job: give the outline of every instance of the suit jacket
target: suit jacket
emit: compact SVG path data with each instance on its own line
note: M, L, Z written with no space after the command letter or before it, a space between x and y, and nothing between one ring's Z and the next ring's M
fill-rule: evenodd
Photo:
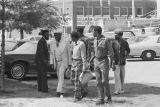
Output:
M120 65L125 65L126 63L126 59L127 55L131 54L130 53L130 50L128 42L122 39L123 40L119 41L120 47Z
M35 62L38 67L41 67L48 64L49 56L49 54L46 40L44 40L46 39L42 37L39 41L37 47L37 49L35 58Z
M69 66L67 65L71 65L72 61L71 55L70 42L67 40L63 39L63 36L62 39L60 47L57 47L61 49L61 53L60 54L62 55L58 55L62 57L59 59L61 59L64 66L66 68ZM52 40L51 40L49 44L50 46L50 64L53 64L54 65L54 69L56 69L57 64L56 57L58 56L55 55L56 47L55 49L56 45L56 41L54 39Z

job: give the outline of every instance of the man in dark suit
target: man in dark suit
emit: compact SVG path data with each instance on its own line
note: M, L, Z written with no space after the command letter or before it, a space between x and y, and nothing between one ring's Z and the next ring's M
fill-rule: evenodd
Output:
M38 34L41 35L42 35L42 37L39 41L37 47L36 55L35 57L35 61L38 73L37 82L38 80L38 91L44 92L48 92L48 87L47 78L48 62L49 58L49 54L47 45L47 41L45 41L49 39L49 31L47 30L40 30L42 31Z

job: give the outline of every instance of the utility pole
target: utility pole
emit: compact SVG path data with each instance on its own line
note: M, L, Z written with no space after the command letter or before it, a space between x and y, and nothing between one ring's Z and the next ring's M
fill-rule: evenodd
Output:
M159 18L160 20L160 0L157 0L157 18Z
M4 51L5 47L5 2L6 1L2 0L2 37L1 50L1 64L0 77L0 88L3 92L4 88L4 79L5 65L4 63L5 59L4 60L5 54L5 49Z
M65 16L65 11L64 0L63 1L62 6L62 10L63 22L63 30L64 36L66 32L65 21L64 22L65 19L64 14Z
M132 25L135 25L135 2L136 1L132 0Z
M90 12L89 14L90 11L90 7L89 4L90 0L87 0L87 7L88 11L87 9L88 19L88 23L87 21L88 25L90 25L90 21L89 16Z

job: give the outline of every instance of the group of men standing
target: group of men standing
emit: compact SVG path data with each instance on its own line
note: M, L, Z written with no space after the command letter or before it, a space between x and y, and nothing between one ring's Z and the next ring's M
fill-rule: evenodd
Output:
M104 104L105 102L105 96L107 96L107 102L111 102L112 101L110 89L109 84L109 71L111 67L114 71L115 77L115 90L114 94L119 94L123 92L124 92L124 81L126 58L130 51L128 43L122 39L123 32L116 32L115 39L116 40L112 41L101 34L103 29L99 26L95 26L93 30L94 42L94 50L92 55L91 52L91 44L89 40L90 39L83 35L83 28L81 27L77 27L75 31L72 32L70 38L72 39L68 39L65 37L63 37L61 33L54 33L54 38L48 42L49 36L49 32L50 31L46 30L41 31L42 38L38 42L36 54L35 61L37 65L38 75L38 91L47 92L48 92L47 79L47 68L49 64L51 64L53 69L56 70L58 78L58 83L56 92L58 97L63 96L65 92L64 87L64 75L66 70L69 69L71 74L70 78L73 82L75 87L74 91L74 95L75 101L78 101L87 96L88 92L88 83L83 84L82 85L80 77L81 79L86 73L92 64L90 63L94 63L94 70L96 77L97 82L97 86L99 98L96 103L97 105Z

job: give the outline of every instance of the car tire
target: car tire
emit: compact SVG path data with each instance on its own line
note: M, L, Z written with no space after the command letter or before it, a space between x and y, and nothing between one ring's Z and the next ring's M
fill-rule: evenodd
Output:
M154 60L155 56L156 58L156 53L154 51L148 50L149 51L145 51L141 54L143 55L141 56L143 60L148 61Z
M17 80L22 80L25 76L28 71L27 69L27 65L25 63L21 62L18 62L14 63L11 67L11 68L9 76L10 77Z

